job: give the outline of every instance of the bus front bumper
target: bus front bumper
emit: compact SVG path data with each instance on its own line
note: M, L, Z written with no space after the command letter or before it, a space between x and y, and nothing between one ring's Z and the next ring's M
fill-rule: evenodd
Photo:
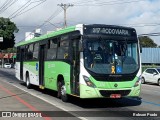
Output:
M129 88L113 89L107 89L95 88L91 87L81 84L80 87L80 98L113 98L110 96L115 95L120 95L120 97L138 97L140 94L140 89L141 89L140 85L136 87Z

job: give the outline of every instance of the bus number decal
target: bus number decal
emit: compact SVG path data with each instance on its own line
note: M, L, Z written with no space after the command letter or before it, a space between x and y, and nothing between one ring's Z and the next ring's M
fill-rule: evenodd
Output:
M48 63L48 68L54 68L55 66L55 64L53 63Z

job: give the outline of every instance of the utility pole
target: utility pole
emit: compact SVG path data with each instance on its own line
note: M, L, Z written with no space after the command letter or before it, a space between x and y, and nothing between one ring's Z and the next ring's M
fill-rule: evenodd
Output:
M63 8L62 9L64 10L64 27L68 27L67 26L66 13L67 8L72 7L74 5L72 4L64 4L62 3L57 5Z
M1 58L1 66L3 69L3 62L4 58ZM3 37L0 37L0 42L3 42ZM3 50L1 50L1 57L3 57Z

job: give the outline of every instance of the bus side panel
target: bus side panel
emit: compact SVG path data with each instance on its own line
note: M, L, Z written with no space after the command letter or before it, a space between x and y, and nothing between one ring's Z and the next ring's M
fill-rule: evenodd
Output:
M23 74L24 82L26 81L26 72L29 72L30 83L34 85L39 85L39 77L38 70L39 62L38 61L34 61L32 62L24 62L24 67L23 72L24 70Z
M17 79L20 80L20 62L16 62L15 69L15 74Z
M63 76L66 87L66 90L69 95L71 93L70 86L70 70L71 72L70 65L68 63L60 61L46 61L45 64L44 75L45 83L45 87L52 90L56 90L57 92L57 81L58 75L62 75Z

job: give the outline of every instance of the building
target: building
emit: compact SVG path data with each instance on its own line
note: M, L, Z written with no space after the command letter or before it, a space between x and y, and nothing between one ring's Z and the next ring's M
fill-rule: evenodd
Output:
M153 64L160 65L160 48L142 48L141 59L142 64L144 65L147 64L145 65L149 64L147 65Z
M1 65L5 63L15 63L16 55L16 53L0 53L0 65Z

